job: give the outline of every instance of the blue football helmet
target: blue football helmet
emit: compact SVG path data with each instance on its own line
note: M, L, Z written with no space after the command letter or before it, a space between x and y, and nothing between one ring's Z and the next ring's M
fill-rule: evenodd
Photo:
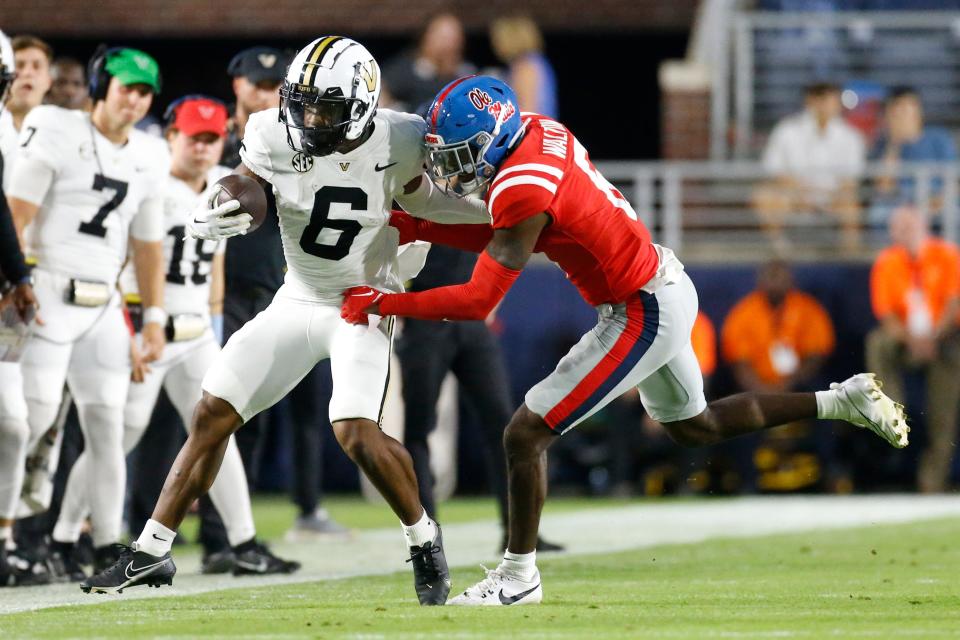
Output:
M506 83L493 77L473 75L455 80L442 89L432 103L426 115L427 129L425 140L428 150L428 163L432 180L446 192L462 197L479 191L494 177L500 164L522 136L523 126L515 93Z

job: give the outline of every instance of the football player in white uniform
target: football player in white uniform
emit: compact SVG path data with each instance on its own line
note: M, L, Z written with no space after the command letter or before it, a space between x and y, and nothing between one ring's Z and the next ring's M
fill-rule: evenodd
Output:
M0 587L44 583L50 578L46 573L35 574L30 563L22 563L7 559L7 541L12 538L12 529L24 474L24 462L29 434L26 405L23 397L22 378L19 364L15 362L0 362ZM5 311L3 318L12 311L18 312L22 321L28 321L35 310L35 300L27 269L3 190L0 185L0 311ZM9 39L0 30L0 120L5 115L9 117L4 107L7 90L14 77L14 55ZM4 154L0 152L0 180L10 169Z
M32 444L39 440L56 418L65 381L76 403L93 472L87 486L98 564L110 564L111 546L120 536L125 480L125 462L122 442L124 405L130 378L129 341L116 284L130 245L145 308L143 338L148 362L161 356L167 315L163 310L163 189L169 169L167 144L133 129L134 124L145 116L160 85L159 67L151 56L134 49L111 49L99 52L91 66L91 94L95 105L91 114L44 105L31 111L24 121L20 138L20 151L8 196L15 223L21 231L30 224L25 237L27 251L36 259L35 288L46 322L35 329L21 360Z
M271 187L276 199L288 272L284 284L268 308L234 334L203 380L203 396L195 411L191 433L168 476L156 508L137 542L113 567L81 584L86 591L113 592L139 584L169 584L176 570L169 552L174 533L192 502L212 485L230 434L257 413L275 404L321 360L330 358L334 385L329 415L338 442L384 496L401 521L411 556L420 604L444 604L450 585L439 527L428 518L419 500L411 459L402 445L379 430L379 422L389 370L392 323L348 324L340 318L341 293L350 282L399 292L406 274L398 267L398 232L388 224L393 199L414 213L448 221L490 221L483 204L446 197L423 177L425 122L419 117L376 108L380 90L380 70L370 53L360 44L345 37L327 36L310 43L295 56L281 90L281 107L253 114L246 125L238 172ZM197 214L188 232L197 237L219 238L237 227L239 202L233 200Z
M207 201L216 181L231 172L218 164L223 151L228 113L223 102L204 96L187 96L171 104L165 117L171 153L170 175L164 191L164 262L167 266L164 306L169 318L166 329L168 343L161 358L145 366L133 355L133 383L128 392L125 411L123 445L127 454L135 447L148 425L162 386L187 427L201 394L201 379L220 350L210 318L221 314L224 285L224 241L185 238L183 233L193 211ZM234 573L289 573L299 568L299 564L275 557L264 545L257 543L245 472L234 438L229 438L219 474L210 489L211 498L225 524L228 538L236 553ZM76 462L71 472L60 513L52 536L70 576L81 580L86 577L71 553L89 511L86 489L90 467L86 452ZM121 275L121 289L129 297L138 292L137 281L130 262Z

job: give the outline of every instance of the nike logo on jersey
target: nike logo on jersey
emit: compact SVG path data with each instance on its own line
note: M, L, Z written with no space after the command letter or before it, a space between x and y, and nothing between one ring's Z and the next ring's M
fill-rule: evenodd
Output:
M374 168L376 172L380 172L385 170L397 164L397 162L392 162L383 166L380 166L379 163L376 163Z
M501 604L506 605L514 604L536 590L541 585L539 583L530 589L511 596L505 596L502 589L498 594Z
M158 562L153 564L138 568L133 567L134 563L132 560L125 569L125 574L128 579L132 579L145 573L150 573L150 570L159 567L166 563L167 559L165 558Z

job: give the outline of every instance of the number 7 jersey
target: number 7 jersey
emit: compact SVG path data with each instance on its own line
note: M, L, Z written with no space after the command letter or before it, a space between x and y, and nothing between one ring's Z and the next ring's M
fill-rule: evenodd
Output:
M403 278L397 263L398 232L388 224L392 202L407 183L423 173L425 123L419 116L380 109L374 118L374 129L369 139L350 153L316 157L293 151L288 145L286 127L279 122L277 108L252 114L247 123L240 154L245 166L272 185L276 202L287 269L286 282L297 296L310 301L339 305L344 289L365 284L386 291L401 291Z
M596 170L583 146L563 125L538 114L523 113L525 132L519 144L501 165L485 196L495 229L513 227L525 219L546 212L551 218L551 224L542 231L534 251L544 253L562 268L587 302L592 305L623 302L636 293L657 273L659 258L648 231L621 193Z
M160 216L159 202L169 169L169 153L165 141L136 130L131 131L125 144L115 145L95 130L87 113L53 106L41 106L32 110L24 120L20 133L18 161L15 165L10 194L18 195L18 180L30 178L21 174L20 168L36 162L53 171L53 181L39 205L39 212L26 231L27 252L35 257L40 268L67 276L115 284L127 253L127 244L131 224L137 215ZM157 206L148 208L143 205L151 201Z

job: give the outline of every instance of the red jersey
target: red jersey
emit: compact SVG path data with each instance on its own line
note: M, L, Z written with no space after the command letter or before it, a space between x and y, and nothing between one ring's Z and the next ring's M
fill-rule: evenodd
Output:
M623 302L640 290L657 272L659 261L648 230L619 191L610 184L593 166L585 149L563 125L539 114L523 113L526 131L520 143L502 164L485 197L492 217L494 229L512 227L529 217L545 212L552 218L552 223L543 229L534 250L545 254L562 268L587 302L592 305Z

